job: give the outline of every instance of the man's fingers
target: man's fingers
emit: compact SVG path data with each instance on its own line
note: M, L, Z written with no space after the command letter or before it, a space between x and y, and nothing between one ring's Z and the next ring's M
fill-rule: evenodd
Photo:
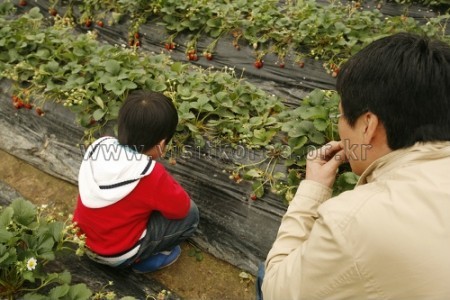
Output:
M331 141L320 148L315 150L310 151L306 157L310 160L316 160L325 161L325 162L329 160L339 151L343 149L342 144L341 142L337 141Z
M341 150L334 154L332 158L327 161L326 165L331 168L337 169L340 165L346 161L346 159L345 154L343 149L341 149Z

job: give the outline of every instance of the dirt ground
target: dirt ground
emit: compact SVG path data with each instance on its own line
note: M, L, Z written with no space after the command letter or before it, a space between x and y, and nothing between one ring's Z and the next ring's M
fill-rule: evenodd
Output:
M142 276L151 276L184 299L207 300L218 300L227 299L236 300L255 299L255 291L254 278L244 280L239 276L242 271L227 263L217 259L207 253L201 252L204 260L198 261L192 254L192 245L186 243L181 246L183 250L178 262L158 272ZM77 193L77 186L44 173L23 161L3 151L0 151L0 180L14 188L26 198L37 204L46 204L56 207L67 214L73 211Z

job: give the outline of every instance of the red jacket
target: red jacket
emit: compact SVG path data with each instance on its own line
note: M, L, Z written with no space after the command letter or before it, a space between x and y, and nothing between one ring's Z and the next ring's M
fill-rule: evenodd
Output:
M98 254L105 256L118 254L126 251L133 247L141 237L146 228L150 216L153 211L158 211L165 217L169 219L181 219L187 216L190 206L190 199L187 193L159 162L152 161L153 168L149 174L139 179L137 185L123 198L108 205L100 207L89 207L85 205L94 199L83 199L79 195L74 215L74 220L80 229L86 236L86 244L88 248ZM86 189L86 184L80 187L80 194L87 194L81 192L82 188Z

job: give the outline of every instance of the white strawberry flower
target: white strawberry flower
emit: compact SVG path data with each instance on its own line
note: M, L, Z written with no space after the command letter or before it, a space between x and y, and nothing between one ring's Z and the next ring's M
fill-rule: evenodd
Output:
M27 264L27 268L30 272L31 271L35 269L37 264L37 260L33 257L29 259L28 259Z

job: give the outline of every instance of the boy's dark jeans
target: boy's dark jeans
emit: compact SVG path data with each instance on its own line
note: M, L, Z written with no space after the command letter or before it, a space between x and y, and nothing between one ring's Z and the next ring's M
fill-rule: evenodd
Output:
M263 300L262 289L261 289L265 273L265 267L264 262L261 262L259 266L257 275L256 284L256 299L259 300Z
M184 219L176 220L170 220L166 218L160 213L155 211L151 214L150 219L147 225L147 232L141 243L140 249L136 255L125 262L121 266L125 267L130 265L137 260L142 260L158 252L170 250L181 243L188 238L193 235L197 228L199 221L199 212L195 203L191 199L191 205L188 214Z

